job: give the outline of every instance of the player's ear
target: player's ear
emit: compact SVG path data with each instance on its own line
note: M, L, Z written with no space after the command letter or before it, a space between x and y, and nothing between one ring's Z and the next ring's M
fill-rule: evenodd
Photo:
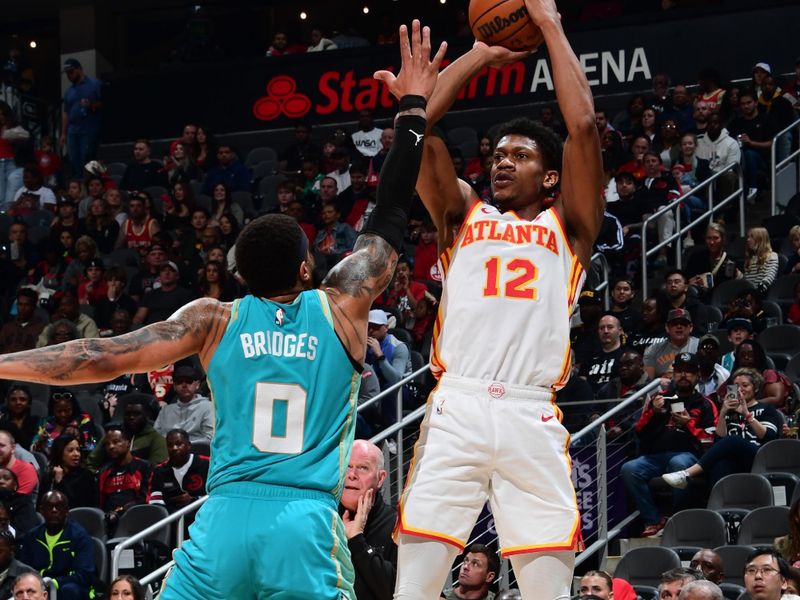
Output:
M558 184L559 178L559 172L555 170L548 170L544 172L543 187L549 190L553 188Z

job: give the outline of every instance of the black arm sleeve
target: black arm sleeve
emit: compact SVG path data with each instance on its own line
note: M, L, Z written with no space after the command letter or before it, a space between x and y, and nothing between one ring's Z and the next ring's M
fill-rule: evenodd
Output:
M407 226L408 216L420 167L424 147L423 136L426 125L426 118L414 115L405 115L398 118L395 125L395 138L381 171L380 179L377 191L376 204L362 233L376 235L384 239L399 253L402 248Z

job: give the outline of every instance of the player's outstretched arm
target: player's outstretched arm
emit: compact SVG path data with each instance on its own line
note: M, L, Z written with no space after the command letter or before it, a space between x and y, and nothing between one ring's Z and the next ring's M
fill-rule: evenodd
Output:
M111 338L86 338L52 346L0 356L0 379L17 380L54 385L66 385L107 381L126 373L137 373L153 370L195 353L200 353L203 359L211 341L223 331L229 309L215 300L204 298L184 306L166 321L156 323L124 335Z
M564 33L554 0L525 0L529 15L542 31L551 61L557 99L568 133L568 137L564 147L561 177L561 210L574 243L574 248L584 268L588 268L594 243L602 224L604 208L602 197L602 164L600 144L594 117L594 107L590 87L579 62Z
M359 360L364 359L367 315L373 300L388 284L393 274L407 227L408 214L422 157L427 103L436 85L439 67L446 48L444 42L434 57L430 58L430 28L421 28L418 20L413 20L410 40L405 25L400 28L401 69L397 76L385 71L375 73L401 101L395 124L395 139L384 164L377 192L376 205L362 234L356 242L353 253L338 264L328 275L322 285L331 300L336 329L353 358Z

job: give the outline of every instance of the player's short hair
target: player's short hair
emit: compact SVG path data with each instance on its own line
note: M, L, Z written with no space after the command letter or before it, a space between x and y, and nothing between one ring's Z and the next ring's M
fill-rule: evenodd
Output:
M250 291L253 295L265 297L292 288L296 282L300 265L307 257L308 245L306 235L293 218L280 214L268 214L255 219L245 226L238 238L235 247L235 261L239 275L245 280Z
M549 128L526 117L519 117L502 124L498 130L493 141L495 148L502 137L509 135L521 135L535 141L542 157L545 169L561 171L562 165L563 144L560 138Z
M499 576L500 564L500 560L496 552L495 552L489 547L483 544L477 543L473 543L465 549L464 556L470 553L481 553L487 557L488 565L488 570L495 573L495 580Z

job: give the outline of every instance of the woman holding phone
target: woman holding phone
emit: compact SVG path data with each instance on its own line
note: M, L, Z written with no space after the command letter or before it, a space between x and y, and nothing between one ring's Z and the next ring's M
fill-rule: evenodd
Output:
M727 393L723 401L716 427L716 436L720 439L700 458L699 462L686 469L663 475L664 481L674 488L684 489L688 484L688 479L704 473L708 474L711 485L728 474L740 472L749 472L756 454L762 445L779 437L783 424L783 419L775 408L758 400L764 381L762 375L756 370L749 368L740 368L734 372L732 385L728 386Z

